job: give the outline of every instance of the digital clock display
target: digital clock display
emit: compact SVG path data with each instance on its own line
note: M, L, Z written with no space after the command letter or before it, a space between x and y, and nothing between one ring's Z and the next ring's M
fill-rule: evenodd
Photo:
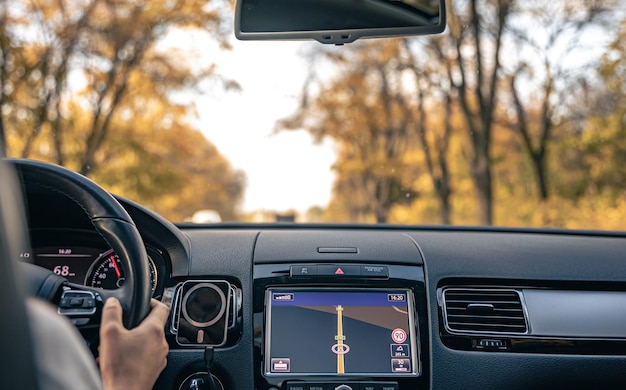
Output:
M406 300L406 294L402 293L404 294L388 294L388 301L391 302L405 302Z

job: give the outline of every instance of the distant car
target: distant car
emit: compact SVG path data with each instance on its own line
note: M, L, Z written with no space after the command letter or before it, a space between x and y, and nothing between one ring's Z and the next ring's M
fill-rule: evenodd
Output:
M206 210L202 210L196 211L190 219L189 223L190 222L198 224L211 223L218 223L222 222L221 216L217 211L208 209Z

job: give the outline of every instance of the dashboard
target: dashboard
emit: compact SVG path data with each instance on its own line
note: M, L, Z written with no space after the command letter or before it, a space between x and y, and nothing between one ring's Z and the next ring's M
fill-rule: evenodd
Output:
M171 315L165 330L170 347L167 366L156 384L157 389L196 389L207 380L206 350L212 351L211 371L223 389L294 390L349 390L587 388L625 388L626 379L626 234L618 233L517 229L338 225L174 225L136 203L118 198L136 223L150 256L153 296L171 306ZM21 256L81 284L111 288L123 282L123 272L105 241L96 235L81 209L63 196L32 188L27 195L32 248Z

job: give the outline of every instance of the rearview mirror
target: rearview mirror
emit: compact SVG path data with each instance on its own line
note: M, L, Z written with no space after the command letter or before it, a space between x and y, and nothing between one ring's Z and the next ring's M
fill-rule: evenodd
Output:
M339 44L350 43L361 37L375 37L436 34L445 30L445 0L237 0L235 19L235 34L239 40L274 40L297 39L314 39L322 43Z

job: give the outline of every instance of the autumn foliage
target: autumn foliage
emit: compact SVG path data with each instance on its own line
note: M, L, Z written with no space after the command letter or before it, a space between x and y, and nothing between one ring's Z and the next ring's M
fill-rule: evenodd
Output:
M626 226L625 139L626 64L624 8L619 1L565 1L463 0L449 2L447 32L441 36L359 42L347 48L320 48L315 55L323 66L312 66L299 110L279 123L279 130L307 130L320 139L327 137L338 143L339 155L334 167L337 177L331 202L319 220L336 221L382 222L408 224L484 224L625 230ZM330 66L337 70L332 80L317 77Z
M237 88L237 83L219 78L211 64L205 64L192 52L181 49L171 33L178 30L197 31L223 47L228 46L223 14L231 11L228 3L187 0L162 1L98 0L77 1L71 0L7 0L0 3L0 141L8 156L40 159L66 166L92 178L115 193L137 200L167 217L179 221L202 209L218 209L224 219L234 220L245 183L244 173L236 171L194 125L196 107L188 94L210 81L228 88Z

